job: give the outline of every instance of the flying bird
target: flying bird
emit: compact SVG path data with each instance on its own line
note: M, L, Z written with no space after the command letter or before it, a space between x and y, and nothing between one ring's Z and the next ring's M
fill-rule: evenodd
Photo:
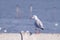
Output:
M35 20L35 25L37 28L36 28L36 30L39 30L37 29L38 27L40 29L43 30L44 30L43 24L41 20L35 15L33 15L32 18L33 19Z

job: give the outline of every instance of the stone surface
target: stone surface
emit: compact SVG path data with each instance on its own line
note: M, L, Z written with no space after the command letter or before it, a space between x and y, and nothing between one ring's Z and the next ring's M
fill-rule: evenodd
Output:
M21 39L21 34L19 33L1 33L0 36L0 40L56 40L60 40L60 34L54 34L48 33L50 34L45 33L35 34L30 35L29 33L24 33L23 32L22 37ZM23 38L24 39L22 39L22 38Z

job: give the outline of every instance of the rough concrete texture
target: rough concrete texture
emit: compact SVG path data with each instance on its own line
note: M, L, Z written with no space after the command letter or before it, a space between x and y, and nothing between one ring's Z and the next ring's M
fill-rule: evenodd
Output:
M4 33L0 34L0 40L60 40L60 34L51 34L49 33L50 34L45 33L35 34L30 35L30 33L22 33L22 38L20 34L21 33Z
M3 33L1 34L0 35L0 40L20 40L21 37L20 34L12 33Z

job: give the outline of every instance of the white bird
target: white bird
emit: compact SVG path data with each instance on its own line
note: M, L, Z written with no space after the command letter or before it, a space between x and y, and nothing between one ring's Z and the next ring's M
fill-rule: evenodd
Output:
M35 25L36 27L42 29L40 30L44 30L43 24L41 20L35 15L33 15L32 18L33 19L35 20Z

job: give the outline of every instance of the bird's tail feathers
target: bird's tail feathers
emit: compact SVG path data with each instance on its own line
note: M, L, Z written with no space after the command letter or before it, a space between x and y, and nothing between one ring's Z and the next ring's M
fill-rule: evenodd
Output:
M43 30L44 30L44 28L40 28Z

